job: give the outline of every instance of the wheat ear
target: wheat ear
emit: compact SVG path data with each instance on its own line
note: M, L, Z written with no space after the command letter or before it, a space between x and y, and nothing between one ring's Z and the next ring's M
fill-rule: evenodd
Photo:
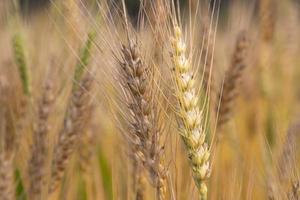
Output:
M12 45L14 53L15 62L18 67L18 69L21 81L22 81L22 85L24 94L28 96L30 95L30 86L29 81L28 68L26 62L25 54L24 52L23 41L20 35L19 34L15 34L12 40Z
M79 83L79 87L73 91L67 110L67 114L65 118L63 127L59 134L58 143L55 145L54 150L52 165L51 179L49 189L49 193L54 193L58 189L71 156L75 149L76 145L85 129L86 123L86 118L88 118L88 112L86 112L91 104L90 92L93 80L92 76L87 72Z
M288 195L288 199L291 200L299 200L300 198L300 181L298 180L299 181L295 181L292 185L292 189L290 193Z
M279 167L279 176L280 182L283 182L289 180L290 176L290 175L294 175L294 171L293 164L296 163L296 150L297 142L296 142L300 136L299 132L300 128L300 121L296 121L289 127L288 132L286 136L282 151L278 161Z
M128 98L128 105L131 113L130 122L131 129L130 130L130 136L133 140L131 152L132 151L135 166L137 169L135 181L137 184L136 199L144 199L143 172L143 168L145 167L151 175L155 188L157 189L158 199L165 199L165 177L163 174L162 166L160 162L160 157L156 148L152 148L159 145L158 134L160 133L156 127L156 110L153 101L151 83L151 76L152 74L150 68L143 62L135 42L130 41L129 47L124 46L122 47L123 61L120 62L122 69L121 73L123 77L123 85L126 91Z
M173 54L174 70L173 74L176 82L176 97L179 103L178 111L179 115L178 115L182 122L182 127L180 127L181 135L187 151L189 160L193 174L194 180L199 191L201 200L206 200L208 191L205 181L210 177L210 164L209 162L210 154L208 146L205 140L206 135L204 131L202 110L199 109L198 104L198 97L196 94L196 89L194 86L195 80L192 74L191 65L190 60L186 56L186 44L182 37L182 32L179 26L175 26L174 30L176 35L173 39Z
M263 39L266 42L270 42L273 38L274 37L275 21L275 6L276 2L272 2L272 0L260 0L259 3L260 24L262 40Z
M289 184L289 188L287 192L288 196L288 199L293 200L298 200L300 197L300 184L299 180L295 181L293 177L297 177L297 170L294 165L294 164L298 162L296 161L297 143L298 140L300 135L299 136L300 124L299 119L296 120L296 121L292 123L288 130L283 147L283 148L278 160L278 173L279 183L284 186L285 184Z
M80 62L78 62L76 68L74 77L75 81L74 83L79 80L84 72L85 69L88 65L90 61L91 57L91 52L92 48L96 35L97 34L93 31L92 31L88 33L87 39L82 49L81 48L80 58Z
M220 89L219 95L220 103L220 109L218 106L215 111L219 111L218 116L218 120L217 125L219 129L228 121L233 110L233 106L234 102L238 95L238 86L241 80L242 74L247 65L246 60L247 60L247 56L249 44L249 40L246 31L241 31L238 36L235 49L232 58L231 64L228 70L225 75L224 85Z
M43 195L45 194L43 190L45 185L45 178L47 174L46 169L46 162L48 146L47 145L47 141L49 129L49 124L48 119L53 106L54 99L52 83L49 79L45 85L43 90L43 94L39 103L38 108L38 122L33 134L33 142L31 152L31 157L28 164L29 184L29 195L30 199L34 200L43 199Z
M5 82L5 81L1 79L3 77L0 77L0 91L1 95L0 100L0 199L5 200L15 200L14 173L14 167L13 163L15 151L15 135L13 125L13 119L11 111L7 101L8 101L7 97L8 87Z
M80 57L75 68L74 80L78 85L74 83L72 87L72 91L71 96L67 109L66 115L64 119L64 124L59 134L58 141L54 148L54 152L53 156L51 178L49 188L49 193L54 194L59 187L60 183L62 179L68 163L75 149L76 145L80 139L83 133L88 125L87 120L89 120L91 113L90 107L92 106L90 92L92 88L93 80L92 74L88 72L84 73L84 69L87 67L90 62L91 56L92 45L96 36L94 31L88 34L88 37L82 49L81 50Z

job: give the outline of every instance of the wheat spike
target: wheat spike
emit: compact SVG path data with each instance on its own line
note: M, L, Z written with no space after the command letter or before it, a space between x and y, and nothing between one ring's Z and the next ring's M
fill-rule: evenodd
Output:
M12 115L8 101L8 86L6 80L0 76L0 94L1 92L0 101L0 196L2 200L15 200L14 173L14 162L15 146L15 135L13 125L13 121Z
M260 0L259 3L260 24L262 39L267 42L271 41L274 36L275 22L275 6L276 2L275 1L273 2L270 0Z
M242 74L247 65L246 60L247 60L247 56L249 45L249 40L246 31L241 31L237 37L236 46L232 58L231 64L225 75L224 85L221 88L219 93L220 105L220 109L218 106L215 111L219 111L218 116L218 121L217 123L219 129L229 120L233 110L234 102L238 95L238 86L241 81Z
M28 164L29 165L28 169L29 179L29 197L33 200L38 199L42 199L43 195L45 195L44 191L45 182L45 178L47 174L46 170L46 166L47 150L48 149L47 142L48 135L49 129L49 124L48 119L52 109L54 101L53 88L52 83L49 79L45 85L43 90L43 94L41 98L40 102L38 106L38 120L37 125L34 131L33 137L33 141L31 153L31 157Z
M210 154L208 146L205 140L206 135L203 126L203 117L202 110L199 109L198 104L198 97L195 92L196 90L194 86L195 80L192 74L190 60L186 56L186 45L182 37L182 31L177 25L174 29L175 33L175 37L173 39L173 54L174 70L173 74L176 82L176 97L179 103L178 111L179 117L183 123L182 127L180 127L181 135L187 151L189 160L193 174L194 180L200 194L200 199L205 200L207 199L207 194L208 190L205 181L210 177L210 164L209 162Z
M279 158L279 177L281 182L289 179L289 175L293 175L293 165L296 161L295 162L296 158L295 152L296 153L297 140L300 136L299 134L300 126L300 122L296 121L295 123L290 126L288 132L286 136L285 142L283 146L282 152Z
M52 166L51 179L49 189L49 193L54 193L59 187L60 183L62 179L68 163L82 134L85 129L88 112L86 112L91 104L90 92L93 80L92 76L88 72L82 79L79 84L79 86L72 94L69 105L68 104L67 114L65 118L63 127L59 134L58 143L55 145L54 150Z
M22 81L22 85L24 94L28 96L30 95L30 87L29 80L28 69L26 61L25 55L22 38L21 37L19 34L15 34L12 41L12 45L14 52L13 52L14 54L15 62L18 67L18 69L21 81Z
M96 36L96 33L92 31L93 32L88 33L87 39L81 51L80 56L79 62L77 64L75 69L75 73L74 77L75 81L74 83L75 85L76 81L79 81L81 77L84 72L85 69L88 65L91 57L92 46Z
M300 198L300 181L295 181L292 185L292 191L289 193L288 198L290 200L299 200Z
M14 189L14 174L13 157L15 156L9 155L6 154L8 153L2 152L0 154L0 195L2 200L11 200L15 199Z
M126 93L128 97L128 101L127 103L131 113L130 122L131 129L130 130L130 136L132 139L132 153L136 170L134 172L136 175L134 182L136 182L136 199L144 199L144 181L143 168L146 168L152 179L152 183L157 190L158 199L165 199L165 178L163 174L161 161L157 147L159 150L159 131L156 126L156 107L153 102L151 83L151 77L152 73L149 67L143 62L136 44L131 40L128 47L123 45L122 50L123 60L120 62L122 69L121 73L123 78L123 85L126 90ZM157 165L161 165L159 169Z

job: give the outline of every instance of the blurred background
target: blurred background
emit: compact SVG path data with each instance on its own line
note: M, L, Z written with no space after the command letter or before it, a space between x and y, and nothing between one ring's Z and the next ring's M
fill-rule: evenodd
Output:
M56 1L54 0L18 0L21 6L22 12L27 15L32 14L42 9L46 8L50 5L51 1ZM136 17L138 12L140 0L125 0L128 7L129 13L134 17ZM227 11L230 6L230 5L236 1L244 1L255 2L252 0L212 0L210 1L212 5L215 3L220 3L222 12ZM81 0L81 2L86 4L90 3L94 3L101 2L101 0ZM189 1L187 0L179 0L182 6L182 9ZM112 2L119 2L122 0L109 0ZM300 2L300 0L293 0L299 2ZM148 1L152 1L154 0L150 0Z

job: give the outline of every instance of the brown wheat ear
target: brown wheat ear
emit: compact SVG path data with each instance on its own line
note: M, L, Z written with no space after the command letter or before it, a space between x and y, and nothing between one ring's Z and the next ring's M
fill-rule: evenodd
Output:
M276 2L275 2L271 0L260 0L259 2L259 6L260 22L261 34L263 41L268 42L270 42L273 38L274 37L275 21L276 21L275 16Z
M300 136L299 132L300 128L300 122L298 118L296 121L292 123L288 130L283 147L283 148L278 160L278 176L280 185L284 187L284 186L288 185L287 193L288 195L288 199L293 200L298 200L300 197L300 193L299 180L297 181L296 182L294 177L297 177L297 169L294 164L297 163L297 154L296 156L297 148L297 142Z
M249 44L249 39L245 31L241 31L238 36L235 49L232 58L231 64L225 75L224 85L220 88L219 97L220 101L220 105L217 106L216 111L220 113L218 113L218 118L217 125L219 129L230 119L233 109L233 105L238 95L238 86L241 81L242 74L247 65L246 61L248 52Z
M67 110L66 116L64 120L64 124L62 130L60 131L58 141L54 148L54 151L52 164L51 181L49 187L49 193L53 193L58 190L65 171L68 163L75 149L76 145L80 139L82 134L85 129L87 116L90 113L86 112L91 104L91 97L89 93L91 90L93 79L90 73L86 73L85 75L79 83L78 87L73 90L72 94Z
M15 133L14 129L12 113L8 101L8 93L9 87L6 80L0 76L0 95L1 93L0 100L0 199L5 200L11 200L15 199L14 174L14 165L13 165L15 150Z
M279 167L279 176L280 182L290 181L290 176L296 175L295 174L294 175L295 171L293 164L296 163L296 150L297 142L296 142L300 136L299 132L300 130L300 121L298 120L295 122L289 127L288 132L286 136L284 144L283 143L283 148L278 161Z
M157 125L156 120L157 115L155 106L153 102L152 92L153 90L151 83L152 70L143 62L137 46L135 42L131 41L128 47L123 45L122 50L123 60L119 61L121 68L122 84L125 90L127 102L126 103L129 109L130 120L128 127L129 127L130 137L131 154L133 159L133 164L137 171L133 171L135 179L134 181L136 190L136 199L144 199L144 169L147 169L148 173L150 173L154 186L157 190L159 200L160 199L165 199L165 190L164 177L162 167L158 153L157 148L152 148L159 146L158 136L159 132L156 126Z
M300 198L300 181L298 180L299 181L295 181L292 185L292 189L288 196L288 199L291 200L299 200Z
M31 152L31 157L28 164L29 184L29 195L30 199L34 200L43 199L44 196L45 178L47 174L46 169L47 149L48 151L47 141L49 129L49 123L48 119L53 107L54 99L52 81L48 80L45 85L43 89L43 94L40 101L38 105L38 120L33 135L33 142Z

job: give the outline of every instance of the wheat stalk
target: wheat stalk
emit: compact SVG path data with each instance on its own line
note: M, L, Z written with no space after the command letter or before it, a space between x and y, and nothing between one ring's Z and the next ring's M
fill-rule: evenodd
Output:
M75 90L74 90L68 106L67 113L64 121L64 125L62 129L59 134L58 143L55 145L54 150L52 165L51 178L49 189L49 193L54 193L59 187L60 183L62 179L68 163L82 134L86 127L86 119L89 114L87 111L91 103L90 93L93 80L92 76L88 72L82 79L79 84L79 87Z
M296 142L299 137L300 123L299 121L296 121L295 123L290 126L285 140L281 154L278 161L279 163L279 178L281 182L289 180L289 175L290 175L294 172L293 165L296 161L296 154L295 156L296 150L297 142Z
M14 189L14 171L13 160L14 156L12 155L8 155L7 153L3 152L1 152L0 155L0 195L2 200L11 200L15 199Z
M150 174L152 179L152 182L157 191L158 199L165 199L166 188L165 181L165 177L162 168L159 149L159 131L156 126L156 107L153 102L151 79L152 73L149 67L143 62L136 44L131 40L128 47L123 45L122 50L123 59L120 63L122 68L121 72L123 79L123 87L125 88L128 99L127 103L130 110L130 136L132 140L130 145L132 145L131 152L133 156L135 170L134 173L136 174L134 182L136 183L136 199L144 199L144 188L145 190L144 181L143 168L145 167Z
M80 56L80 62L78 62L76 67L75 70L74 80L75 79L74 83L75 85L76 81L79 81L81 77L84 72L85 68L88 66L91 56L91 52L92 48L96 35L97 34L93 31L91 32L89 32L87 37L88 37L81 51Z
M192 74L191 65L190 60L186 56L186 45L182 37L182 32L179 26L174 27L175 36L173 39L173 56L174 70L173 75L176 82L176 97L179 103L178 114L183 123L181 128L180 126L181 135L187 151L189 160L193 174L194 180L200 194L200 199L204 200L207 199L207 194L208 190L205 181L210 177L210 166L209 162L210 154L208 146L205 140L206 135L202 124L203 122L203 117L202 110L199 109L198 104L198 97L196 94L196 89L194 86L195 80Z
M271 0L260 0L259 3L260 24L262 39L267 42L271 41L274 36L275 22L275 13L274 9L276 2L272 2Z
M29 184L29 196L31 200L38 199L42 199L43 195L45 194L43 190L45 185L45 178L47 174L46 169L46 163L48 144L47 146L47 141L49 129L49 123L48 119L53 106L54 99L52 81L48 80L45 85L43 90L43 94L41 98L40 102L38 106L38 119L37 126L34 131L32 148L31 153L31 157L28 164Z
M54 148L54 151L52 163L51 179L49 187L49 193L54 194L59 187L60 183L62 179L68 163L75 149L76 145L80 139L83 133L88 125L87 120L90 120L91 112L91 105L92 107L90 92L92 88L93 80L92 74L89 72L84 72L90 62L91 56L92 45L96 36L94 32L88 33L88 37L84 45L81 50L80 54L79 59L75 68L74 79L74 83L72 87L72 91L71 96L67 109L66 115L64 119L64 124L59 134L58 141Z
M292 189L288 196L288 199L291 200L299 200L300 198L300 181L295 181L292 185Z
M20 35L19 34L15 34L12 40L12 45L14 52L13 52L14 54L15 62L18 67L18 69L21 81L22 81L22 85L24 94L28 96L30 95L30 85L29 81L28 68L26 62L25 54L23 45L23 41Z
M240 84L243 71L246 68L247 64L246 62L249 44L249 40L246 31L241 31L237 37L236 46L232 58L231 64L228 70L225 75L224 85L221 88L219 94L220 103L220 107L216 107L216 111L220 113L218 113L218 120L217 125L219 129L229 120L232 113L235 100L238 95L238 85Z
M0 94L1 92L0 101L0 198L3 200L15 200L14 173L14 166L15 142L15 135L13 125L13 119L10 107L8 101L8 86L5 80L0 78Z

